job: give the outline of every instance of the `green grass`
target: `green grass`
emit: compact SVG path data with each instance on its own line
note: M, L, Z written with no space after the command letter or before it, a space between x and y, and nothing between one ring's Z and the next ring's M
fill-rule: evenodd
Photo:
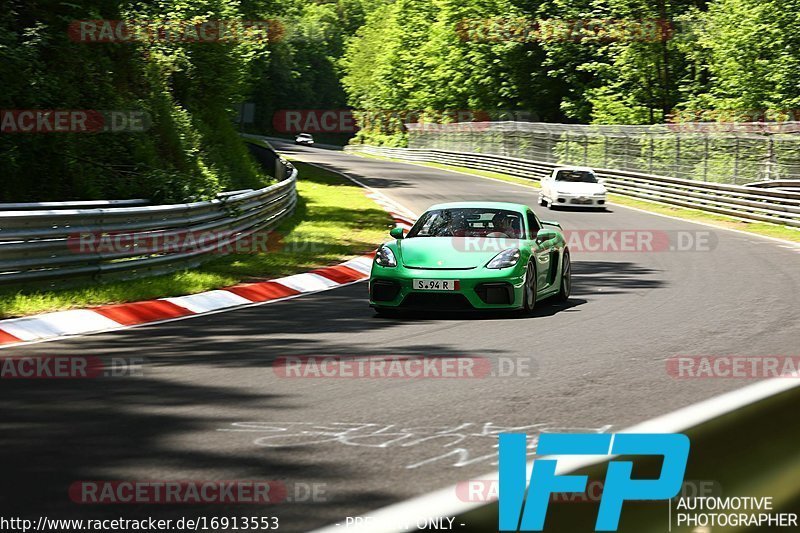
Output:
M0 318L24 316L54 311L191 294L233 285L239 282L263 280L306 271L318 267L338 263L348 258L374 250L377 245L385 240L387 229L393 225L388 214L367 197L364 190L338 175L317 167L295 162L299 172L298 190L299 200L295 214L276 229L283 245L273 252L231 255L218 258L194 269L146 279L87 286L61 290L0 291Z
M725 216L694 209L686 208L642 200L611 194L608 200L618 205L632 207L660 214L668 215L718 226L796 242L800 242L800 230L787 226L762 222L748 222ZM414 164L447 170L453 170L482 177L491 178L540 189L539 182L510 175L436 163L416 162ZM362 157L387 160L398 162L407 162L397 159L374 155L356 153Z

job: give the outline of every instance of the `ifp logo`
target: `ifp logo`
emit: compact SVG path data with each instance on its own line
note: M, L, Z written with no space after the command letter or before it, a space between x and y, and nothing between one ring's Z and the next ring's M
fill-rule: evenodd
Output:
M537 455L655 455L664 457L659 479L631 479L633 465L632 461L611 461L608 466L595 531L617 531L623 502L627 500L667 500L675 496L681 489L686 467L690 445L688 437L682 434L541 434L538 442ZM526 434L499 434L499 531L542 531L551 495L555 493L584 493L589 476L581 475L556 475L557 459L534 459L526 501Z

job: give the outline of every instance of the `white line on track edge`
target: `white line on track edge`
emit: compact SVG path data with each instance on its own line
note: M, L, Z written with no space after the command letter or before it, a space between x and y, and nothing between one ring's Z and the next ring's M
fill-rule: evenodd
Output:
M382 192L365 184L352 176L342 171L334 170L323 165L298 159L302 163L319 168L323 170L337 174L367 190L376 196L383 198L387 202L396 206L406 213L404 215L409 215L415 219L419 216L417 213L396 200L392 199ZM404 213L397 213L402 215Z

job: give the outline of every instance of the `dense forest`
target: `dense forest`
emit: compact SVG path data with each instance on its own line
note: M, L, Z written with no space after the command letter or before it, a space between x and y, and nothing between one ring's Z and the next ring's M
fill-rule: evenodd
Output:
M139 0L10 0L0 15L0 110L82 110L121 110L147 113L146 129L73 133L25 133L4 122L0 140L0 201L141 197L167 202L208 197L223 189L259 186L267 181L239 141L235 119L241 102L253 102L256 120L246 128L264 134L275 130L275 114L287 110L365 110L355 142L404 144L403 122L423 115L426 120L448 121L462 111L486 118L520 117L539 121L642 124L678 120L787 120L800 108L800 34L792 26L800 13L800 0L540 0ZM210 41L164 38L163 32L124 41L75 34L76 21L101 20L118 21L218 21L268 21L264 33Z
M795 115L800 101L800 34L792 29L791 20L800 15L799 0L562 0L398 0L375 9L348 44L340 64L349 104L355 108L452 110L519 110L540 121L618 124L660 123L669 120L785 120ZM395 128L375 127L359 133L364 140L403 143L403 137Z
M252 69L268 53L269 43L262 39L240 39L230 43L197 43L146 37L128 42L96 42L78 39L70 30L74 21L104 19L112 21L134 19L143 21L259 18L262 11L272 7L260 2L250 5L218 0L161 0L133 2L114 0L77 0L71 3L54 0L11 0L0 13L0 110L109 110L145 112L149 118L145 131L31 132L9 132L6 121L0 137L0 201L26 201L142 197L164 202L208 197L225 188L241 188L261 185L265 180L236 135L232 120L236 106L251 88Z

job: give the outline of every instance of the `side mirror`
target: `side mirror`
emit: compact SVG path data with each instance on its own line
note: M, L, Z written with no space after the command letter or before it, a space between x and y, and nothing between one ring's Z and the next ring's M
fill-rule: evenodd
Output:
M601 184L605 184L607 180L605 179L607 178L597 178L597 182Z
M403 228L399 227L395 227L390 230L389 235L394 238L397 239L403 239L404 236L404 232Z
M551 229L542 228L544 229L540 229L536 235L535 241L539 244L541 244L547 241L557 238L559 233Z

